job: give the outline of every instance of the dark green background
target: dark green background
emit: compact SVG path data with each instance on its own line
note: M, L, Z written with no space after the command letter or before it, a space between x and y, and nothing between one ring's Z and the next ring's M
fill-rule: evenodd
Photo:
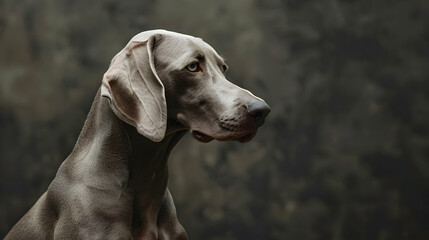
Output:
M429 60L429 1L382 0L378 1L298 0L235 0L200 1L196 0L118 1L0 0L0 238L30 208L52 180L58 167L70 152L80 131L93 98L112 57L137 33L148 29L163 28L201 37L226 58L230 68L227 78L266 100L272 106L272 112L254 140L247 144L214 142L204 145L187 136L175 149L170 160L170 188L175 198L179 216L191 239L226 240L305 239L429 239Z

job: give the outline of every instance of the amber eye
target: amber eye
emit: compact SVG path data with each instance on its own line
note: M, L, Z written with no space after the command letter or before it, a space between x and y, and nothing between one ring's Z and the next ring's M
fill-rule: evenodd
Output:
M186 67L189 71L193 72L197 72L199 70L199 66L198 62L195 62L190 64Z
M228 68L228 66L226 65L222 65L222 68L223 72L226 72Z

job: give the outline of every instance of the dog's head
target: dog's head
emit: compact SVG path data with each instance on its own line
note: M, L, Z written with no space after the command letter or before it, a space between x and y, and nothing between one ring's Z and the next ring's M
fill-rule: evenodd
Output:
M219 140L237 140L241 142L246 142L252 139L270 111L269 107L265 102L248 91L233 84L225 78L226 64L213 48L201 39L186 35L162 30L142 32L135 36L120 53L116 55L103 79L102 90L102 95L110 99L112 108L116 115L124 121L136 127L139 133L154 141L161 141L165 134L167 126L167 116L170 123L177 123L182 127L188 129L197 140L204 142L208 142L214 139Z

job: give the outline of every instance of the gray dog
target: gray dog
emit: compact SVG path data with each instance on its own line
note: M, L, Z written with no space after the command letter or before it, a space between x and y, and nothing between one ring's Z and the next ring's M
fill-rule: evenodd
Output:
M73 151L62 164L47 190L34 205L12 229L5 239L149 239L177 240L187 239L187 234L177 218L173 199L167 187L168 172L167 163L169 153L186 132L190 131L194 138L202 142L208 142L214 139L222 141L231 140L247 142L252 139L270 111L269 107L265 102L248 91L227 81L224 74L227 68L223 60L212 47L199 38L163 30L145 31L135 36L113 59L108 70L104 75L103 80Z

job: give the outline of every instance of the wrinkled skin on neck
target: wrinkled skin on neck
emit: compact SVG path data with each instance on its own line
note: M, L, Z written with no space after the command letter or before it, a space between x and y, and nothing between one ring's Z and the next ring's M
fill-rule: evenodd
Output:
M61 165L55 178L45 193L22 219L18 222L5 239L178 239L187 239L186 232L178 221L172 197L167 188L168 174L167 160L170 152L186 131L170 131L161 142L153 142L139 134L134 127L127 124L120 120L111 110L108 99L101 97L98 92L77 142L71 154Z

